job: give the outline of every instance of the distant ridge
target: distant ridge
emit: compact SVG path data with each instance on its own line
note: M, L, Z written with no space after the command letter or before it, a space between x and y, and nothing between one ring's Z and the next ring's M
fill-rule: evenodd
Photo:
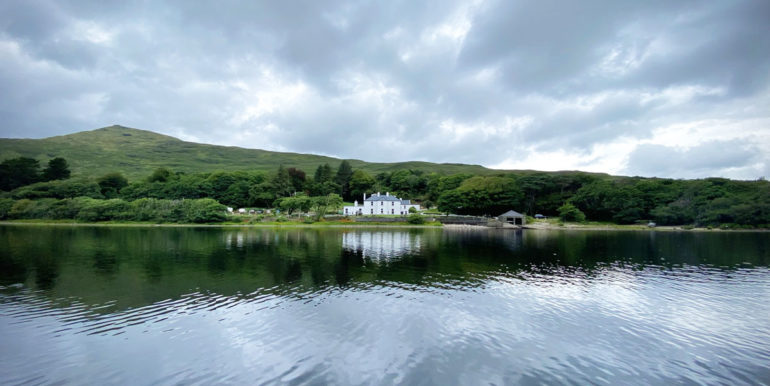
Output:
M317 155L271 151L186 142L177 138L149 131L114 125L99 129L40 139L0 139L0 160L23 156L37 159L43 162L54 157L64 157L69 163L74 176L94 177L117 171L122 173L131 180L146 177L157 167L165 167L178 172L193 173L223 171L250 170L273 171L280 165L299 168L311 175L317 166L328 162L335 169L342 159ZM361 169L373 174L404 169L419 170L444 174L464 173L475 174L490 174L503 172L478 165L454 164L441 164L417 161L389 163L376 163L348 159L354 169Z

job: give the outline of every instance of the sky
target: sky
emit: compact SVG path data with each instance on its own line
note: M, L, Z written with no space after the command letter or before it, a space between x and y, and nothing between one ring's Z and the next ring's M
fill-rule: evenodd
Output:
M72 1L0 0L0 137L39 138L67 134L116 124L158 132L194 142L316 154L378 162L417 160L477 164L501 169L578 170L616 174L680 178L725 177L743 179L770 177L770 2L763 0L559 1L476 0L400 1Z

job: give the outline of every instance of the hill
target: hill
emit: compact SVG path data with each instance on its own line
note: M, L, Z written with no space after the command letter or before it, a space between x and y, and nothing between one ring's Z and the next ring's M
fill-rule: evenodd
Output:
M38 159L43 164L52 157L63 157L69 162L73 175L93 177L119 171L131 180L143 178L159 167L166 167L174 171L193 173L221 171L253 170L272 171L282 164L287 167L296 167L311 174L319 164L329 163L334 169L342 160L337 158L308 154L280 152L187 142L173 137L152 132L115 125L95 130L41 139L0 139L0 160L23 156ZM391 163L373 163L360 160L348 160L354 169L361 169L373 174L404 169L419 170L444 174L464 173L477 174L490 174L500 172L477 165L455 164L440 164L416 161Z

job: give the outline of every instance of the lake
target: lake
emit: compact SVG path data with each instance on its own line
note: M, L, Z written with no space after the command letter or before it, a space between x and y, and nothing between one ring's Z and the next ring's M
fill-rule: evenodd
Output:
M285 228L20 226L0 226L0 384L42 383L103 384L536 384L543 383L606 384L770 384L770 233L752 232L560 231L522 230L397 228Z

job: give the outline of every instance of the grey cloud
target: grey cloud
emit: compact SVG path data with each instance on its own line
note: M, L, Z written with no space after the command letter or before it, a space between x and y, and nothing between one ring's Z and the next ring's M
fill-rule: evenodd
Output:
M668 177L702 178L716 176L734 169L737 178L754 178L755 173L766 171L770 158L763 154L762 150L752 143L742 140L732 140L730 141L712 141L684 150L680 150L669 146L648 144L640 145L630 154L626 170L629 174L636 175ZM751 166L756 163L760 163L759 171Z
M0 3L0 101L1 135L42 137L89 129L116 123L175 135L180 132L207 142L316 153L380 161L418 160L496 164L528 150L562 150L587 156L594 146L622 138L649 139L658 127L704 119L728 119L735 124L749 118L768 118L768 114L740 107L761 104L770 91L770 6L763 1L605 2L489 1L479 3L435 1L417 3L408 1L356 3L338 1L268 2L249 1L201 2L157 2L8 1ZM248 119L236 119L260 100L254 94L274 85L302 84L309 95L289 108L268 109ZM753 157L720 158L696 164L706 173L746 174ZM687 173L664 164L641 164L642 153L665 150L639 146L626 171L637 173ZM348 83L358 75L394 92L384 101L354 87L370 87ZM441 127L448 121L475 132L456 138ZM529 125L502 131L508 119L531 117ZM687 86L706 91L680 97L667 95ZM107 42L91 41L88 28L107 34ZM260 138L259 143L232 143L228 138ZM465 37L440 35L456 33L469 26ZM455 20L466 20L469 25L451 25Z

